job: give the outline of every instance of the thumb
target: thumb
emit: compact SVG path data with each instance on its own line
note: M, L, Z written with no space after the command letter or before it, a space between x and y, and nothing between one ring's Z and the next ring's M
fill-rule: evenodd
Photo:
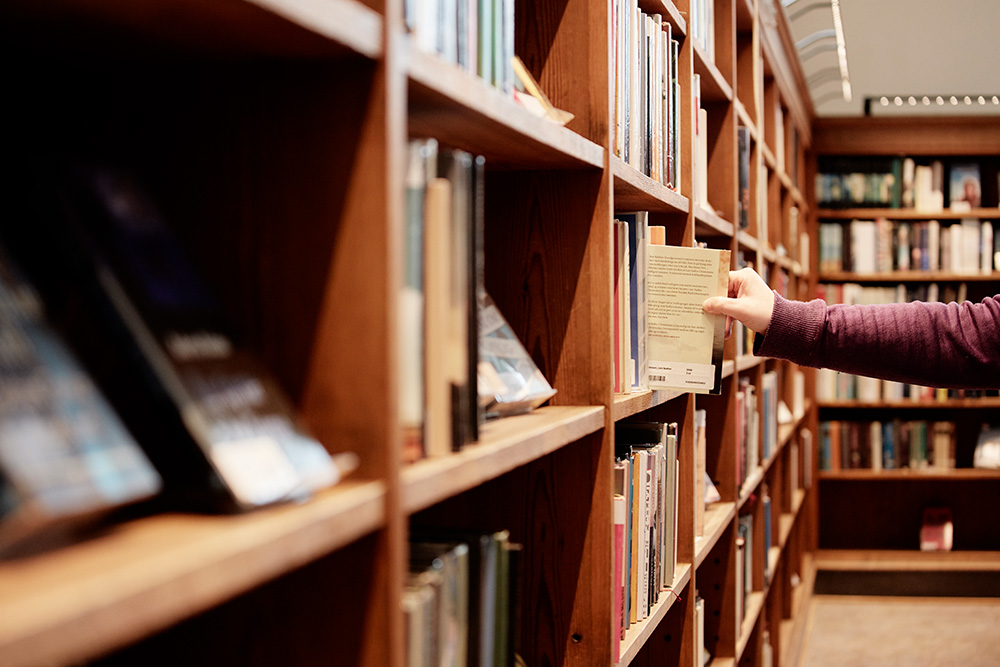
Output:
M738 310L737 299L719 296L710 297L703 302L703 310L708 313L713 314L721 314L730 315L735 314Z

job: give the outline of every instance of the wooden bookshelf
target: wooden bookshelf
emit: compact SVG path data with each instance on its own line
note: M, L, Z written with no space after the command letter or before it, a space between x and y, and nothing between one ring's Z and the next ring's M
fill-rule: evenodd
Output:
M782 8L775 0L710 0L715 16L711 53L691 35L692 0L641 0L643 12L660 14L679 42L681 188L676 190L642 173L614 153L613 27L609 4L588 0L516 4L515 51L556 107L574 114L565 127L539 117L499 90L438 56L421 52L406 27L403 0L160 0L140 6L120 0L63 0L44 10L20 0L0 10L12 123L3 134L11 156L64 153L119 163L151 184L182 244L241 335L287 391L302 419L332 453L355 452L360 466L344 482L306 501L237 516L134 511L62 546L0 563L0 662L17 667L40 664L328 664L331 658L360 667L407 666L403 606L410 533L422 528L506 530L523 546L519 651L528 665L612 666L615 615L612 573L614 426L625 419L679 423L678 568L670 589L623 641L618 665L662 664L695 667L695 599L705 599L707 642L714 666L763 664L764 628L781 665L795 661L789 638L804 626L803 587L816 541L817 500L804 447L815 442L818 408L807 379L805 412L778 429L775 448L745 480L737 479L736 406L741 380L761 388L766 372L777 372L779 398L792 406L794 366L738 353L735 340L727 341L719 396L656 391L615 394L611 386L614 312L612 221L617 211L648 211L672 244L706 243L751 263L790 296L805 295L816 279L802 268L799 231L815 221L804 164L813 149L812 108ZM486 289L557 393L544 408L484 424L478 441L452 454L405 464L396 390L403 381L398 324L403 268L407 141L424 137L486 157L484 258ZM698 73L709 118L708 207L693 204L693 78ZM694 410L708 411L706 466L723 498L706 509L703 533L696 535ZM737 519L744 509L755 515L752 589L743 623L736 624ZM737 131L742 125L750 135L749 225L740 226ZM764 554L761 497L766 489L772 502L772 544Z
M818 404L819 420L876 421L946 421L955 424L956 466L885 469L856 469L822 470L819 474L819 535L816 567L821 570L903 571L995 569L996 553L1000 546L981 510L1000 492L1000 478L995 470L973 469L973 453L981 426L989 422L998 398L989 396L978 398L944 398L940 400L882 399L867 400L823 398ZM989 171L1000 144L995 121L984 116L953 119L926 117L905 119L817 119L813 127L814 171L823 155L838 159L881 159L887 157L910 157L922 165L941 159L947 181L949 164L964 161L981 163ZM822 271L817 283L855 283L865 286L905 285L908 289L936 283L944 286L966 284L970 301L992 295L998 272L981 272L978 265L974 272L908 270L868 273ZM945 209L931 212L904 208L818 208L814 221L848 225L853 220L885 220L915 224L934 219L945 225L969 218L987 222L999 217L995 190L978 207L962 212ZM919 552L919 533L922 509L935 504L953 507L957 550L947 554ZM876 504L884 521L874 516L860 516Z

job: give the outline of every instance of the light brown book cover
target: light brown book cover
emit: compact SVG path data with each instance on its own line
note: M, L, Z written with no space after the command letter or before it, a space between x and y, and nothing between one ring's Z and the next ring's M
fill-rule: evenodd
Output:
M731 251L706 248L684 247L651 244L648 249L647 280L648 362L648 387L655 390L678 390L696 393L719 394L721 389L725 317L704 313L702 303L711 296L727 296Z

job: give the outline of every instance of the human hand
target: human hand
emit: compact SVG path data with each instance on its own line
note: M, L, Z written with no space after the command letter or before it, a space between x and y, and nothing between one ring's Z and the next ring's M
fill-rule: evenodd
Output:
M703 304L704 311L713 314L721 314L726 316L726 338L731 334L732 321L736 319L753 331L762 334L766 332L774 307L774 295L772 290L752 268L746 268L736 271L729 271L728 297L709 297Z

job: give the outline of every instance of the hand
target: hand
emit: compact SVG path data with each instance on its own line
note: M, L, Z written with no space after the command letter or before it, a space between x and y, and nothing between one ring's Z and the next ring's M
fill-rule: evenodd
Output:
M726 337L731 334L732 321L736 319L753 331L762 334L766 332L774 307L774 295L772 290L752 268L746 268L736 271L729 271L728 297L711 297L703 303L704 312L714 314L722 314L726 316Z

